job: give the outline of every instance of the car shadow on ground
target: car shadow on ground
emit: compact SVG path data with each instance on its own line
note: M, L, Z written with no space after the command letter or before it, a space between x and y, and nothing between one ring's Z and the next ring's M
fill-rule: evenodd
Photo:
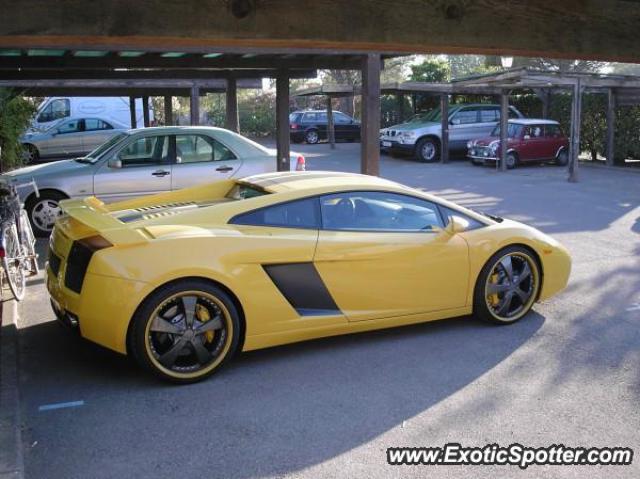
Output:
M72 412L65 410L32 420L33 430L25 431L25 443L39 441L45 447L49 439L72 444L57 470L67 477L82 477L82 471L109 471L110 477L126 471L125 465L139 461L140 447L144 443L144 461L162 471L162 477L177 477L188 470L190 476L210 477L211 471L219 471L216 477L252 478L290 473L323 462L362 445L439 403L488 372L528 341L543 326L544 318L533 311L525 320L508 327L495 327L466 317L394 329L318 340L241 354L215 376L195 385L176 387L159 382L137 368L130 360L77 338L52 321L21 330L22 360L26 376L22 378L25 415L38 409L34 398L47 402L85 400L85 406ZM46 454L36 447L28 452L32 477L47 470ZM41 397L44 391L55 391L55 397ZM185 457L198 457L185 468ZM95 450L108 450L110 454L95 454ZM100 428L99 439L94 429Z

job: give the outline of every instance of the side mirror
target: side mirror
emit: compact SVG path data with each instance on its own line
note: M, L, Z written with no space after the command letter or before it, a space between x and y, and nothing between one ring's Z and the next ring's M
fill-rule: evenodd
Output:
M460 124L460 120L458 119L452 119L451 121L450 119L450 124L453 125L458 125Z
M183 161L182 157L180 156L176 156L176 162L177 164L181 164Z
M121 160L117 158L113 158L108 161L108 166L109 168L118 169L122 168L122 160Z
M459 233L463 232L467 230L469 226L469 222L465 219L458 216L453 215L449 217L449 222L445 229L446 232L452 236Z

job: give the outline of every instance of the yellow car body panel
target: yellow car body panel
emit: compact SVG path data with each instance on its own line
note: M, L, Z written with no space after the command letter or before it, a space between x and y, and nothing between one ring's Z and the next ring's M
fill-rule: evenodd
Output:
M226 180L168 193L107 205L94 198L61 202L66 215L57 222L50 241L50 252L60 260L57 274L47 265L47 286L56 310L77 317L83 337L126 355L128 329L137 308L157 287L189 277L206 278L218 284L235 298L245 324L244 351L315 338L390 327L471 314L473 307L474 286L480 271L489 258L503 247L518 244L532 249L540 261L544 278L539 299L546 299L566 287L570 271L570 254L556 241L531 227L507 220L500 222L414 189L374 177L337 173L271 173L238 180ZM454 234L443 229L423 232L353 232L228 224L235 215L291 200L350 190L391 192L422 198L452 209L484 226ZM268 271L271 265L313 265L336 305L336 311L301 314L285 296ZM90 255L79 293L67 285L66 277L70 253L76 244L98 237L111 243L111 247L99 247ZM234 201L224 196L238 185L251 185L267 194Z

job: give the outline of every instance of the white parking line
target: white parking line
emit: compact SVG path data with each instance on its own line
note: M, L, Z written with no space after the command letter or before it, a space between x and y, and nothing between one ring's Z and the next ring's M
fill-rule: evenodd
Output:
M49 404L40 406L38 409L40 412L59 409L66 408L83 406L85 401L76 401L60 403Z
M632 303L631 307L627 308L626 311L629 312L636 311L640 311L640 303Z

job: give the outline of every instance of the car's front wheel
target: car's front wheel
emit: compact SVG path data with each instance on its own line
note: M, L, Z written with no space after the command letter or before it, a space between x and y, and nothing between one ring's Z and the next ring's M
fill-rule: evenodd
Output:
M30 164L31 163L37 162L40 156L37 147L31 144L24 144L23 147L23 157L26 163Z
M416 147L416 155L419 160L428 163L437 161L439 157L439 145L436 139L430 138L424 138L419 141Z
M565 148L558 153L558 154L556 158L556 164L560 166L567 166L569 158L568 152Z
M230 358L238 347L240 334L240 318L237 310L229 295L216 286L204 280L196 279L186 279L168 284L158 289L147 298L135 313L129 334L130 351L141 366L163 379L178 383L189 383L201 380L214 373Z
M59 203L63 200L68 198L63 193L56 191L41 191L39 197L32 195L26 202L25 206L34 234L39 237L46 237L50 235L56 221L62 214L62 210Z
M305 133L305 139L306 143L311 144L317 144L319 141L319 135L317 130L310 130Z
M504 249L492 256L482 269L475 286L474 295L474 315L481 319L499 324L510 324L516 322L528 313L537 299L541 283L540 269L537 260L528 249L518 246L512 246Z

